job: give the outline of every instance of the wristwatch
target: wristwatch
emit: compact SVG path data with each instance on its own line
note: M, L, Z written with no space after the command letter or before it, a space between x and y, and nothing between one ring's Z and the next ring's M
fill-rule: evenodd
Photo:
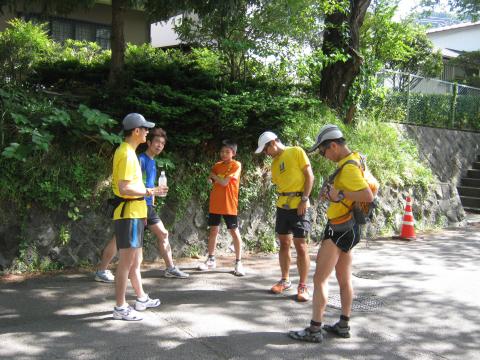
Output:
M307 202L309 199L309 197L307 196L302 196L301 199L302 202Z

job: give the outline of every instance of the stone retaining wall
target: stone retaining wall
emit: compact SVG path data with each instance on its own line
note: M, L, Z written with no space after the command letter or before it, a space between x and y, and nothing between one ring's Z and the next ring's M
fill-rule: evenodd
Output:
M480 153L480 132L472 132L424 127L412 125L394 124L398 131L413 140L418 146L419 153L422 159L428 163L440 182L458 185L461 177L465 175L472 163Z

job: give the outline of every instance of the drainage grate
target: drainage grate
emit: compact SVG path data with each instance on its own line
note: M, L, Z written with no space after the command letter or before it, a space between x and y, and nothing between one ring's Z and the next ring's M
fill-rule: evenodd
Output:
M372 312L377 310L386 304L385 303L384 300L380 298L373 294L366 295L360 295L354 297L352 307L352 311L359 312ZM341 310L341 303L339 294L334 294L329 296L329 298L327 306L330 307Z
M374 280L382 278L383 276L387 275L387 273L378 271L374 271L364 270L365 271L360 271L352 274L357 278L372 279Z

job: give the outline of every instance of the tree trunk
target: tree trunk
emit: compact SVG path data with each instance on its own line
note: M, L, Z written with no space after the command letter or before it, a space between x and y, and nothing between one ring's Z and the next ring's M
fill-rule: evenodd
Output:
M336 12L325 17L325 29L323 39L322 51L327 56L331 56L339 52L347 57L346 61L338 61L329 64L322 70L320 88L320 98L324 100L330 107L340 111L343 109L353 83L357 75L359 74L363 59L359 52L359 32L364 20L365 15L371 0L350 0L350 7L346 13ZM353 115L351 105L347 116L350 122Z
M123 77L125 48L124 27L124 19L126 3L126 0L112 0L112 21L111 44L111 63L109 75L109 85L111 89L115 89L117 90L121 88L123 84Z

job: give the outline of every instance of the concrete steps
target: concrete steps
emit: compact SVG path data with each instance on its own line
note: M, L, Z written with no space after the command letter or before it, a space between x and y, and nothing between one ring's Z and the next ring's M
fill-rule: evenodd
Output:
M458 187L458 192L460 196L461 202L465 210L471 212L480 213L480 156L477 156L476 161L472 164L472 168L467 171L467 176L461 179L461 186Z

